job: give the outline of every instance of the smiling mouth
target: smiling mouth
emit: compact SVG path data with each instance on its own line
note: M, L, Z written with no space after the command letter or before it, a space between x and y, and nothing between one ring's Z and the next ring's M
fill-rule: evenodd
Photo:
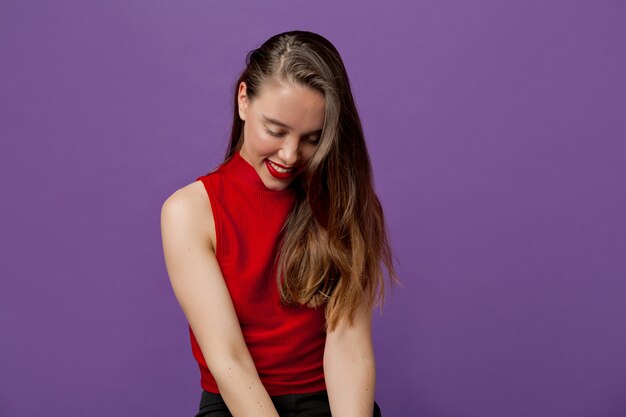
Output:
M289 168L287 168L277 164L274 162L268 159L268 160L274 169L281 173L288 173L294 170L294 168L293 167Z
M290 179L294 177L296 172L295 168L285 169L277 165L268 159L265 160L266 167L268 171L271 176L280 180L286 180Z

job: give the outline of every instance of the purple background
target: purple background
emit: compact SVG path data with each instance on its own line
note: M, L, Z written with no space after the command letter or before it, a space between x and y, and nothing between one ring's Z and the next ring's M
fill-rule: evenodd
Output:
M402 286L390 294L382 314L374 314L374 341L377 364L376 396L385 417L555 416L614 417L626 415L626 70L626 4L622 1L502 1L338 2L269 1L259 2L160 1L2 1L0 5L0 109L2 213L0 220L0 416L193 416L200 398L199 373L191 353L185 318L173 295L163 260L159 218L161 205L168 195L219 164L227 144L234 80L243 67L245 54L275 33L295 29L313 30L329 38L342 53L361 115L373 163L377 191L383 203Z

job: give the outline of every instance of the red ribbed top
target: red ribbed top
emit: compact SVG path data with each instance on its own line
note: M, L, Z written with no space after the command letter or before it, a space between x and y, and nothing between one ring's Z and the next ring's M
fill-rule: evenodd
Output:
M216 257L236 311L243 335L262 382L270 396L314 392L326 389L323 370L323 355L326 336L323 330L324 320L324 306L313 309L305 306L287 306L281 305L276 281L274 277L279 246L282 238L281 229L294 205L296 196L293 189L271 190L265 186L255 169L236 151L233 157L223 163L215 170L196 179L203 182L211 204L216 230ZM200 369L202 388L208 392L219 393L217 384L210 372L192 330L189 325L192 351Z

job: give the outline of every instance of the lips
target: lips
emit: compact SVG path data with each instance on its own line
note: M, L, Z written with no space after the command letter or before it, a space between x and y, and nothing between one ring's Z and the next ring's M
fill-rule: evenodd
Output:
M290 168L289 171L281 172L286 168L267 159L266 158L265 163L267 168L270 174L274 177L280 179L288 179L294 176L295 168Z

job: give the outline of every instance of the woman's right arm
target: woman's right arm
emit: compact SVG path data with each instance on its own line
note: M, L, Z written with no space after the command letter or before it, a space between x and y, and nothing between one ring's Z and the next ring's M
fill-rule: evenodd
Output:
M216 258L210 235L213 220L210 204L202 183L198 181L176 191L164 202L161 212L161 229L164 254L167 270L176 298L182 309L197 340L210 371L217 383L220 393L233 417L279 417L270 397L261 381L242 334L233 304Z

